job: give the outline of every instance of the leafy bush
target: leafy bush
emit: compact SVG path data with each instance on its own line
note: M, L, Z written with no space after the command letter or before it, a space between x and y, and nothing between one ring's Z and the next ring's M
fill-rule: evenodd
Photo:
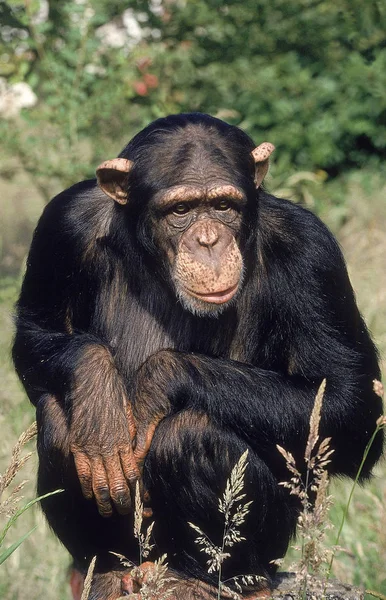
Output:
M42 179L47 199L58 186L69 184L93 172L98 160L116 154L132 134L154 118L170 113L197 110L214 114L242 127L258 140L269 139L278 147L276 172L286 174L298 169L307 170L322 169L335 176L350 167L361 167L366 163L379 164L386 134L386 46L385 7L379 0L359 1L272 0L218 1L130 1L123 8L120 0L28 1L14 0L1 4L2 15L0 73L12 82L26 81L39 97L38 105L20 118L4 124L0 129L9 149L34 176Z

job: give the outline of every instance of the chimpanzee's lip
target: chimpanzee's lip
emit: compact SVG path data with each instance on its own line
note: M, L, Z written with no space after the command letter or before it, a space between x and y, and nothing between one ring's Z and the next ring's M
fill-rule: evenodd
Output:
M238 288L238 282L234 286L218 292L205 293L201 293L188 289L187 291L192 295L208 303L221 304L228 302L235 294Z

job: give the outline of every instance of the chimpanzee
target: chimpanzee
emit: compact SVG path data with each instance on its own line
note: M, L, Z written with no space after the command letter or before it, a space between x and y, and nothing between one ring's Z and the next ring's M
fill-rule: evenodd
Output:
M223 564L224 578L242 574L263 575L268 586L276 568L270 562L284 555L298 515L297 503L277 482L288 479L285 464L275 446L280 443L302 466L314 397L323 378L328 379L321 423L321 437L331 436L334 450L330 472L354 477L382 409L371 381L379 376L376 352L357 307L338 243L317 217L302 207L270 195L261 187L274 146L266 141L257 147L243 131L212 117L194 112L158 119L134 137L118 157L100 164L96 178L77 184L55 197L47 206L35 232L17 311L17 329L13 352L16 369L38 414L39 495L62 487L65 491L42 504L50 525L72 555L78 568L84 571L95 554L99 572L114 572L115 551L134 561L139 553L131 528L135 484L139 480L147 511L155 519L154 536L157 554L167 553L169 566L182 576L213 583L188 521L197 524L217 545L221 542L224 521L217 504L231 470L246 448L249 452L245 493L253 502L242 533L246 539ZM382 440L378 435L363 469L366 478L381 454Z

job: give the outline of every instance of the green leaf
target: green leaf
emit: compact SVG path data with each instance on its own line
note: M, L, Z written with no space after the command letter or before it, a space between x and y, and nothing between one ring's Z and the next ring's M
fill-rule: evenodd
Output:
M64 491L63 489L59 489L54 491L38 497L34 499L29 502L23 507L16 512L9 520L2 532L0 536L0 548L2 545L5 537L8 531L20 516L27 510L36 503L48 497L55 495Z
M37 526L36 526L24 535L21 538L0 554L0 564L2 564L24 541L24 540L28 538L31 533L35 530Z

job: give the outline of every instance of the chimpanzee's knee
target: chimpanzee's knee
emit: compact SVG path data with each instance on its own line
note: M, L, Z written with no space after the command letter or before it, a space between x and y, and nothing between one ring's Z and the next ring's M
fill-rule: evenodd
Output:
M231 557L226 559L223 566L224 577L231 577L238 574L261 574L268 578L276 570L269 562L284 555L296 523L297 509L287 491L281 487L267 466L247 444L233 432L222 428L210 421L206 415L192 411L185 411L161 421L154 436L150 451L145 463L145 485L150 493L155 522L154 533L159 552L167 553L170 566L189 575L208 580L206 561L208 556L201 552L196 542L197 534L187 523L192 522L202 530L216 546L221 547L224 528L224 514L219 511L219 500L223 495L232 470L244 452L248 449L248 466L245 474L242 503L252 501L245 522L239 528L243 541L230 548ZM232 510L236 511L237 503Z

